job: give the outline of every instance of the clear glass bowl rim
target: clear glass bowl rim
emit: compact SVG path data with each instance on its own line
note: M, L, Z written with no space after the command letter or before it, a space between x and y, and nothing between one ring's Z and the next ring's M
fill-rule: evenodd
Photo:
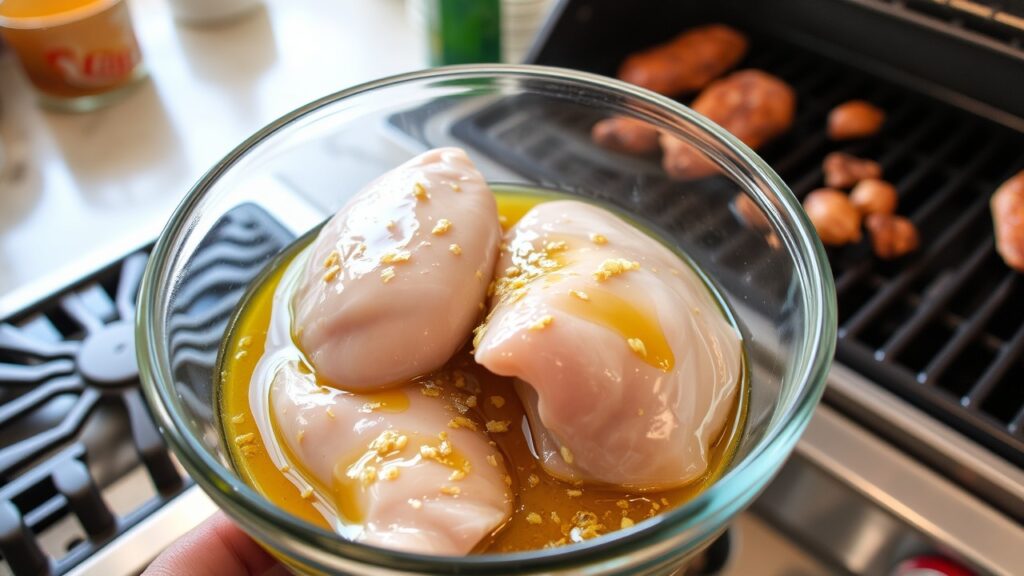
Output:
M562 68L532 65L472 64L434 68L394 75L347 88L304 105L260 129L219 161L192 187L163 230L151 254L140 287L136 326L137 355L144 392L158 425L186 470L219 506L243 525L254 524L263 534L281 534L348 559L386 569L415 570L427 573L483 573L495 570L554 570L619 557L690 531L692 539L708 538L720 528L719 515L735 513L737 499L743 508L779 469L805 428L824 389L835 347L837 314L834 284L825 251L797 199L778 175L756 153L725 130L677 101L609 77ZM710 136L747 164L746 168L775 193L769 200L754 186L752 196L762 209L772 205L795 241L795 272L801 277L807 336L798 356L794 380L803 383L796 396L753 449L743 460L690 502L608 536L560 548L515 553L444 557L392 551L343 540L333 533L299 520L272 504L208 454L200 441L187 432L186 418L178 408L164 335L150 318L162 311L158 298L165 287L165 272L174 255L171 250L174 238L187 229L200 200L219 178L246 154L282 128L315 111L347 98L402 84L434 80L489 79L494 77L567 83L635 99L682 118Z

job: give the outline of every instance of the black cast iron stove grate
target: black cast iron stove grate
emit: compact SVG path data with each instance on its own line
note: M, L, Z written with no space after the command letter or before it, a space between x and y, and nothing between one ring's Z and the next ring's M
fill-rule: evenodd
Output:
M188 488L193 483L176 465L155 426L139 388L134 342L135 297L148 254L144 250L127 257L0 322L0 554L13 574L64 574ZM227 319L249 281L265 262L293 238L256 206L240 206L217 223L190 266L192 293L176 301L200 321L172 328L176 346L195 348L194 361L179 369L193 370L212 365ZM134 473L148 477L149 494L118 503L108 496L107 490Z
M899 261L886 263L873 257L866 243L829 252L838 292L840 321L839 360L941 419L1019 466L1024 466L1024 278L1005 267L994 250L988 199L999 183L1024 167L1024 134L779 40L754 37L748 58L739 66L763 69L784 78L798 93L797 117L791 131L759 152L801 198L822 184L821 160L829 151L840 150L879 161L886 177L900 193L900 212L912 219L921 232L921 250ZM645 194L657 203L666 195L688 198L663 216L667 223L682 210L710 210L691 194L679 193L689 186L715 186L714 179L687 184L671 182L663 175L657 158L614 157L590 143L589 130L598 116L527 96L505 98L456 122L452 131L472 147L522 174L542 174L545 181L558 182L568 176L593 183L592 195L605 201L629 195L639 175L644 178ZM871 99L889 113L881 135L854 143L831 143L824 131L826 114L834 105L851 98ZM719 205L714 216L701 219L707 226L686 232L701 249L727 254L741 253L752 236L724 237L715 233L715 218L735 217ZM763 287L767 297L782 298L785 289L768 268L756 267L739 281ZM426 131L416 129L416 111L392 119L393 124L422 140ZM618 61L590 71L612 74Z

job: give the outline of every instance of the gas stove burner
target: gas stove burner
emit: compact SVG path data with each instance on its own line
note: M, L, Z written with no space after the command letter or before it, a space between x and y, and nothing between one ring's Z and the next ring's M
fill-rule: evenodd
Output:
M0 324L0 425L0 477L12 480L0 487L0 550L14 574L47 572L55 567L31 534L52 524L62 507L76 517L84 533L79 546L70 550L68 557L78 556L88 542L108 535L119 523L103 499L89 464L96 464L98 477L123 474L122 470L100 470L101 440L112 432L88 434L87 430L102 410L111 428L126 428L140 461L160 494L174 495L185 485L151 419L139 391L133 341L134 298L147 257L140 253L127 257L119 269L102 274L115 281L113 298L103 280L83 286L57 298L58 305L11 323ZM51 509L46 515L19 512L34 506L38 498Z
M63 303L65 310L71 313L82 326L86 333L77 351L76 362L78 371L87 383L105 387L138 384L138 370L135 359L134 332L134 298L147 258L145 254L134 254L124 261L115 299L117 320L104 324L105 315L95 312L76 298L68 298Z
M89 335L84 341L77 358L79 372L91 383L107 386L117 386L131 384L138 379L138 369L135 361L134 326L124 321L119 321L103 327L97 332Z
M0 321L0 555L13 574L63 574L178 495L193 482L179 470L157 430L140 391L134 341L135 298L148 255L140 251L24 311ZM171 346L190 348L186 363L175 367L176 375L206 387L196 393L208 393L219 343L232 310L248 284L266 262L293 238L262 210L246 204L223 217L184 273L193 277L191 293L175 296L176 323L170 329ZM141 474L149 496L143 502L118 503L115 486Z

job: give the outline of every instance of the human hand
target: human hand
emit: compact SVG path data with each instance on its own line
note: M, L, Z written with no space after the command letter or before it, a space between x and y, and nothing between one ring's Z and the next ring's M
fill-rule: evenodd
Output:
M264 576L288 574L287 570L239 528L222 512L217 513L182 537L157 557L145 571L142 576L178 576L186 574L192 576Z

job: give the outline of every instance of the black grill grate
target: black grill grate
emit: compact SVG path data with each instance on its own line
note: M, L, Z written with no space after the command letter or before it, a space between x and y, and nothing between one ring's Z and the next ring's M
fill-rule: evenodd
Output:
M1022 467L1024 460L1024 278L1008 269L995 253L988 202L995 187L1024 166L1024 134L775 39L754 38L748 59L741 66L767 70L792 84L798 95L798 113L791 131L760 151L800 198L823 184L821 162L826 153L839 150L880 161L886 178L899 188L901 214L909 216L919 228L922 240L919 252L894 263L874 259L866 243L828 253L836 280L840 318L838 359ZM562 174L591 179L600 198L629 194L638 174L643 175L649 195L669 194L678 184L664 179L657 158L617 158L618 174L589 141L589 129L597 117L524 98L504 99L458 122L452 130L460 139L513 169L542 175L556 183ZM853 143L831 143L824 131L826 114L834 105L851 98L870 99L888 112L888 119L881 135ZM732 253L747 237L718 238L713 226L695 233L702 250L717 245L722 254ZM763 287L778 296L780 288L769 270L756 268L739 280ZM733 216L721 207L702 206L691 193L673 211L715 209L726 219ZM406 117L395 125L411 125ZM688 185L712 186L710 181Z
M0 319L0 555L13 574L64 574L185 490L193 482L177 468L155 426L140 391L134 353L134 315L136 292L148 255L140 251L6 319ZM222 218L198 252L188 273L194 275L191 285L202 285L188 299L178 299L197 323L176 325L174 347L191 347L202 354L180 354L201 367L212 360L228 319L246 284L292 237L258 208L243 205ZM134 494L131 502L114 502L107 490L134 474L143 474L149 494ZM241 286L224 282L246 276Z
M802 74L751 63L777 73L798 88L800 117L794 130L762 152L764 157L781 174L799 198L822 184L820 158L828 151L839 149L880 161L884 174L900 191L900 212L909 216L921 231L922 247L917 254L892 264L873 259L864 245L830 252L839 301L840 337L837 358L925 409L1022 467L1024 460L1024 278L1006 267L995 252L988 201L996 186L1024 167L1024 135L875 79L869 79L826 60L794 51L806 70L819 70L826 79L818 90L807 91L798 82ZM822 129L828 108L849 97L868 97L891 113L883 134L862 143L837 146L827 140Z

